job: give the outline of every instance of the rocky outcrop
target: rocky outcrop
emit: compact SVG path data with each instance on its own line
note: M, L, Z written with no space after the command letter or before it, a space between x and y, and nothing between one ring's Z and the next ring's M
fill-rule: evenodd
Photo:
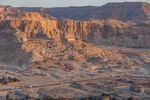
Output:
M90 42L105 44L112 45L120 45L130 47L134 47L149 48L149 42L150 44L149 38L150 38L149 34L150 28L150 24L144 23L127 23L115 20L99 20L81 21L77 21L66 19L59 20L43 18L38 15L37 15L40 20L37 20L36 17L31 20L25 18L25 20L19 19L10 21L10 27L11 27L16 30L16 34L17 38L21 41L27 41L34 38L48 38L59 39L61 38L69 40L74 40L78 39Z
M9 15L15 15L21 12L20 11L20 10L11 6L6 6L0 5L0 17L3 18L5 17L2 15L6 15L4 16Z
M20 65L25 64L28 62L42 62L46 60L44 59L51 59L53 54L55 54L55 57L58 58L56 55L61 53L63 51L67 51L68 48L70 48L68 51L69 53L72 47L73 49L72 44L70 46L70 42L83 40L81 41L83 41L96 43L106 45L119 45L131 47L135 47L150 48L150 33L149 35L150 29L150 25L147 23L137 23L123 22L115 20L110 19L108 20L99 20L79 21L64 19L58 20L54 18L49 18L41 16L41 14L37 13L32 13L26 12L28 13L21 13L15 16L6 17L5 19L1 20L0 21L0 47L1 45L0 52L2 53L0 58L0 62ZM90 51L90 47L84 52L88 54L82 55L84 54L83 50L82 50L77 51L83 53L81 54L76 53L78 58L86 58L85 55L92 53L91 51L97 50L94 48L88 53L87 53L89 48ZM52 49L48 50L46 48L50 46L49 43L53 45ZM103 54L104 53L100 52L94 55L102 54L100 56L101 58ZM60 59L52 59L52 63ZM105 56L108 54L110 55L109 58L112 55L107 52ZM74 46L78 48L78 45ZM65 57L65 55L63 59L67 59ZM55 51L52 53L53 49ZM76 52L76 48L74 52ZM113 57L114 59L114 54Z
M64 19L58 20L54 18L49 18L43 17L38 13L22 13L17 16L17 17L9 19L2 20L0 23L1 23L0 27L2 36L7 37L5 38L10 41L12 40L14 41L13 37L18 39L15 41L25 42L34 39L65 39L70 41L73 40L84 40L84 41L97 43L111 45L120 45L129 47L133 47L150 48L149 44L150 42L149 40L150 36L150 24L148 23L139 23L123 22L111 19L107 20L99 20L79 21ZM7 38L10 38L5 36L7 35L3 33L7 33L7 34L12 35L10 39Z

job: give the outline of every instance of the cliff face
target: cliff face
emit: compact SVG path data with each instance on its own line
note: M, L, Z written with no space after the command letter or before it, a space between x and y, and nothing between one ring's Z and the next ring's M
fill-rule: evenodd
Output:
M78 40L78 39L90 42L99 43L103 44L104 43L110 45L114 44L115 45L121 45L131 47L136 47L149 48L150 46L149 47L150 25L147 23L127 23L115 20L99 20L81 21L77 21L66 19L59 20L46 18L41 16L39 13L24 13L13 19L6 19L0 22L1 28L0 26L1 32L3 32L8 31L12 33L13 32L19 41L22 42L28 41L36 38L43 39L65 39L70 41L71 40Z
M106 45L120 45L130 47L135 47L150 48L150 24L146 23L132 23L128 22L128 23L110 19L108 20L99 20L79 21L64 19L58 20L54 18L44 17L40 15L42 14L36 13L32 13L26 12L28 13L20 13L14 16L10 15L5 15L4 19L0 20L0 54L1 52L0 58L0 62L3 63L19 65L26 64L30 62L36 64L40 62L47 62L47 58L52 60L48 60L49 63L54 63L57 59L59 63L59 59L60 54L64 54L61 59L67 59L65 55L69 56L69 52L72 52L72 48L73 49L77 58L82 59L87 58L87 56L93 55L93 50L95 55L102 57L115 58L114 54L106 50L100 49L94 47L89 46L85 43L82 43L80 40ZM121 55L117 55L116 59L120 59ZM81 42L74 43L70 45L70 42L74 42L79 41ZM97 52L98 49L98 54Z
M108 23L107 24L111 23L111 19L110 21L89 21L81 22L70 20L65 19L63 20L50 19L43 17L38 13L22 13L24 14L20 14L15 17L11 17L1 20L0 21L0 54L1 52L0 58L0 62L6 64L21 65L31 63L35 63L33 64L40 62L47 61L47 59L51 59L50 62L51 63L55 62L59 58L60 53L64 53L64 55L62 59L67 59L65 55L69 56L69 52L73 52L71 48L74 48L75 55L81 59L89 55L95 54L95 55L112 57L110 56L114 55L110 52L100 49L97 48L93 46L89 46L85 43L82 43L80 40L93 41L94 41L95 37L98 36L103 36L102 32L106 32L103 30L104 24ZM120 28L125 28L129 27L125 24L121 22L115 24L114 29L119 28L121 24L123 26ZM75 40L77 40L81 42L78 42L70 45L69 42ZM95 36L92 32L96 32L94 30L98 31L97 32ZM83 52L82 50L84 46L85 51ZM96 52L91 52L94 50ZM57 59L53 59L56 57ZM92 35L93 34L93 37L91 37Z
M146 15L148 20L149 19L150 21L150 4L146 4L148 3L144 4L143 5L143 9L145 13L145 17Z

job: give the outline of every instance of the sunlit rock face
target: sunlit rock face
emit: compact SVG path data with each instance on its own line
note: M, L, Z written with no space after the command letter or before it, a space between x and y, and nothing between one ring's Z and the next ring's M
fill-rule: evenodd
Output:
M150 48L150 36L149 31L150 33L150 24L148 23L142 23L124 22L112 19L104 20L94 20L82 21L78 21L67 19L57 19L53 17L44 16L39 13L35 12L21 12L14 16L15 15L4 15L4 16L3 20L0 20L0 39L1 43L0 44L2 48L0 48L2 53L6 53L6 55L5 56L10 54L13 56L9 56L6 60L6 57L1 57L1 61L6 63L11 61L11 59L13 63L22 63L20 64L30 61L42 61L45 57L42 55L46 55L46 49L47 41L52 40L58 41L62 41L63 44L66 44L67 42L79 40L105 45L117 45L122 46L133 47ZM8 47L10 49L5 49ZM61 47L64 48L65 50L65 47Z
M150 24L148 23L142 23L124 22L116 20L111 19L107 20L99 20L81 21L77 21L68 19L64 19L58 20L54 18L51 18L43 17L38 13L24 13L26 14L21 14L17 16L17 19L3 21L3 23L8 23L8 27L5 28L9 28L14 31L19 41L27 41L31 39L41 38L54 39L59 39L76 40L78 39L90 42L99 43L104 44L102 43L113 45L111 44L118 45L119 45L131 47L136 47L149 48L149 38ZM0 25L3 26L3 25L4 24Z
M67 19L63 19L59 20L52 18L47 18L42 16L38 13L23 13L19 14L15 17L10 17L0 21L1 37L4 39L2 36L6 37L7 40L18 41L23 42L28 41L34 39L51 39L49 38L56 39L63 39L74 40L78 39L87 41L91 42L100 43L106 41L107 44L115 42L117 44L123 45L134 46L143 42L149 40L149 27L150 27L149 23L139 23L123 22L116 20L111 19L107 20L98 20L82 21L78 21ZM9 40L5 33L10 34L14 36L18 40L15 40L11 37ZM149 48L147 44L143 45L139 45L139 47L142 47ZM127 43L126 39L131 41L131 43Z

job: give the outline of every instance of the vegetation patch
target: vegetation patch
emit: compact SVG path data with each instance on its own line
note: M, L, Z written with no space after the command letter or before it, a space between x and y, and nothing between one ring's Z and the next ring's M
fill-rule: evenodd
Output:
M0 83L4 85L10 83L17 82L21 81L20 80L14 77L3 77L1 78L0 79Z

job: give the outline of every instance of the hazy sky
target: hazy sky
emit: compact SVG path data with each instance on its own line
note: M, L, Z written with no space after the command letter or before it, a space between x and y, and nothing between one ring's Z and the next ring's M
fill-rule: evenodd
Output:
M16 7L21 6L32 6L36 7L34 6L43 7L62 7L66 6L64 7L69 6L90 6L88 5L98 6L102 5L108 2L116 2L131 1L129 2L134 1L134 2L137 1L141 1L150 2L150 0L0 0L0 5L7 5L18 6Z

